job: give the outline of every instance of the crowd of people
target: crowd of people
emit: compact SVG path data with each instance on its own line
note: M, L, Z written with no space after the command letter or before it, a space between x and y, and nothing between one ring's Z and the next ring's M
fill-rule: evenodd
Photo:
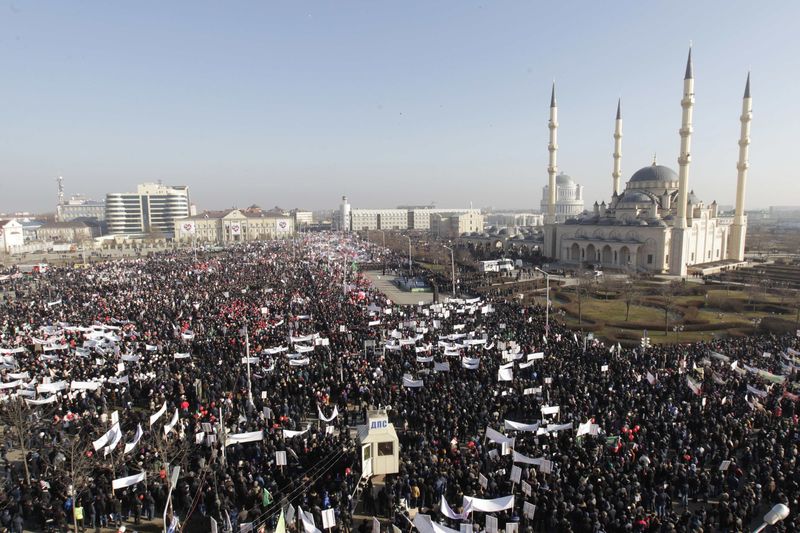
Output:
M0 275L5 297L0 307L0 393L5 481L0 499L0 527L12 531L125 526L134 531L140 521L159 518L185 531L323 529L323 510L334 509L336 529L365 531L373 525L357 518L375 515L403 531L499 530L584 532L745 531L776 503L788 505L791 514L774 527L785 532L799 529L798 450L800 446L795 389L800 360L798 338L763 335L692 344L629 349L588 340L552 320L546 331L544 310L504 296L454 299L428 305L399 306L373 288L356 264L375 256L354 236L320 233L293 240L241 244L210 255L176 251L147 258L97 264L83 269L55 268L25 277L11 270ZM400 440L400 472L372 480L360 491L362 457L352 429L373 409L385 409ZM400 260L384 250L390 265Z

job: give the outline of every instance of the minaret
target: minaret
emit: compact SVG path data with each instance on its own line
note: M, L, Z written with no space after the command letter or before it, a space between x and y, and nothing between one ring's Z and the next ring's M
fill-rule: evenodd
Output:
M550 133L548 146L549 154L548 177L549 175L548 186L548 206L547 219L546 223L555 223L556 219L555 215L556 207L556 184L557 162L557 130L558 126L557 117L557 106L555 94L555 82L553 82L550 107L550 116L548 125Z
M734 221L731 228L731 245L729 249L729 258L739 261L744 260L744 254L746 230L746 219L744 213L744 203L746 182L749 165L748 159L750 140L750 128L752 116L752 102L750 94L750 74L748 73L742 104L742 113L740 117L741 126L739 143L739 154L737 166L737 185Z
M612 195L618 195L620 191L621 163L622 129L621 106L621 98L618 102L616 116L614 138L614 152L613 156L614 162L614 166L612 174L613 182L613 186Z
M686 214L688 191L689 166L691 159L690 151L691 147L692 119L692 114L694 102L694 82L692 68L691 48L690 47L685 73L683 89L683 97L681 101L682 113L682 123L679 131L681 139L680 154L678 159L679 167L679 190L677 212L676 227L680 229L686 228Z

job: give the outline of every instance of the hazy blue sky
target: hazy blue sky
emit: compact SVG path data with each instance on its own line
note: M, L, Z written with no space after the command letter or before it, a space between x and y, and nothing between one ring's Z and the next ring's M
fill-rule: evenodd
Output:
M356 207L380 207L433 201L444 207L469 205L538 208L546 176L550 81L556 78L560 112L559 167L585 185L587 205L610 196L615 105L621 95L624 115L623 181L658 154L658 162L677 168L683 68L690 39L694 44L696 103L690 184L703 201L734 202L740 102L747 70L751 67L754 108L747 207L800 204L798 69L800 3L792 1L533 2L459 1L136 2L16 1L0 5L0 210L52 210L56 199L55 176L64 175L67 195L80 192L99 198L109 191L128 191L144 180L187 185L199 209L250 205L317 208L334 207L345 193Z

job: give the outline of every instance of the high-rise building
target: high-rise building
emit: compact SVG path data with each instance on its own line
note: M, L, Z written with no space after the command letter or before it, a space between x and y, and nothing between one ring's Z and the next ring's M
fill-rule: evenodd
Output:
M138 185L136 193L108 193L106 199L106 218L109 234L160 234L170 237L174 235L174 220L190 216L190 206L187 186L167 186L155 183L145 183Z

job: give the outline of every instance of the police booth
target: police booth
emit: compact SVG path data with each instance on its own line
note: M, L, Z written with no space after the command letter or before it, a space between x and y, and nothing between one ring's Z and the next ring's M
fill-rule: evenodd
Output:
M358 438L361 452L362 476L366 476L399 473L399 441L393 425L388 422L388 416L385 410L377 410L367 412L367 424L358 426Z

